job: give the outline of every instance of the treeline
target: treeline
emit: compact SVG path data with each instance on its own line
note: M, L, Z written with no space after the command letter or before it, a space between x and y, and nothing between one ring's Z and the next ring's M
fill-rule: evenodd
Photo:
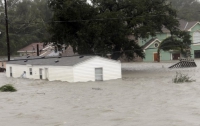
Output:
M48 41L49 35L47 31L47 24L48 22L51 18L51 12L48 7L47 2L47 0L7 0L8 21L9 25L9 34L11 51L11 55L17 54L16 53L16 51L21 48L31 43L35 42ZM6 33L5 24L5 19L4 0L0 0L0 22L1 20L0 27L0 33L1 31L0 38L0 55L6 55L7 53Z
M8 11L9 33L10 40L11 52L12 55L16 54L16 51L21 48L31 43L36 42L46 42L50 41L50 37L47 28L48 30L48 23L51 21L52 13L49 8L47 4L48 0L7 0ZM172 3L173 8L177 9L177 16L182 19L184 19L190 21L199 20L200 22L200 3L196 0L170 0L168 1ZM0 0L0 51L0 55L6 55L7 53L6 36L5 23L4 4L4 0Z

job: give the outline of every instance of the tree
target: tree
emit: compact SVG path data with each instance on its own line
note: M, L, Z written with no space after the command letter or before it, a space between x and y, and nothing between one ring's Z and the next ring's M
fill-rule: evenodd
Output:
M179 51L184 55L182 56L189 58L187 57L191 57L190 48L191 42L191 38L190 40L191 36L185 31L176 31L172 36L167 38L163 40L159 46L157 51L158 55L159 58L160 56L160 50L168 51L171 50L175 50ZM160 62L160 59L158 59L158 62Z
M7 0L8 12L9 33L10 41L11 53L12 55L16 54L16 51L25 46L26 46L31 43L35 42L48 41L49 34L48 34L47 30L47 26L46 22L48 22L51 17L51 12L48 7L47 5L47 1L43 0ZM0 15L1 21L0 28L1 32L0 39L0 55L6 55L6 42L5 25L5 21L4 14L3 13ZM1 0L0 3L0 12L5 12L4 11L4 5Z
M146 38L150 35L155 36L157 32L162 32L162 28L164 27L168 29L172 32L177 30L178 25L178 21L176 18L176 11L171 8L171 4L167 3L167 0L91 0L92 5L88 4L85 0L48 0L49 6L53 12L53 16L51 24L49 26L49 31L52 36L52 40L55 44L60 45L64 44L68 45L72 45L73 49L80 54L98 54L105 55L109 53L111 54L112 59L118 59L123 53L129 59L134 59L134 53L140 57L144 58L144 54L142 49L137 43L137 38ZM135 40L129 40L127 36L134 34Z

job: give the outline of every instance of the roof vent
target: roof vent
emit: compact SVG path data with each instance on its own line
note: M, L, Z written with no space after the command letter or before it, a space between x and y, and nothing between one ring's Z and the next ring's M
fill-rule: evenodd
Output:
M83 58L85 56L81 56L78 58Z
M59 60L55 60L55 63L59 62Z

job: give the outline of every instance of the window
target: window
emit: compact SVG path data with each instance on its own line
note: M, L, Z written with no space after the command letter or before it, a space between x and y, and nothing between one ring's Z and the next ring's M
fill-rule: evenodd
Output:
M39 74L41 80L42 78L42 69L39 69Z
M198 31L196 32L194 32L193 37L193 43L196 44L200 44L200 32Z
M32 68L29 68L30 75L32 75Z
M95 80L98 81L103 81L103 69L101 68L95 68Z
M10 77L14 76L12 74L12 67L10 67Z
M155 43L154 46L155 47L157 48L159 45L159 43Z

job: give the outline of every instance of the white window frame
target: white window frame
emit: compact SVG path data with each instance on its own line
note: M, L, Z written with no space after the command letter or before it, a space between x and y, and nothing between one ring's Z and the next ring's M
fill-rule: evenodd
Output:
M159 43L157 42L155 42L154 45L155 48L157 48L159 47ZM156 47L156 43L158 46Z
M33 75L32 68L29 68L29 74L32 75Z
M97 68L95 68L95 81L99 81L103 81L103 68L101 67ZM102 71L102 73L100 74L96 74L96 69L101 69ZM101 76L102 80L97 80L96 77L97 76Z
M40 79L44 79L43 78L42 74L43 75L42 73L43 69L41 68L39 68L39 75Z
M10 77L14 77L13 76L12 70L13 71L11 66L10 68Z
M193 34L193 44L196 45L200 45L200 31L195 31ZM197 38L197 40L194 39ZM195 35L196 34L198 35Z

